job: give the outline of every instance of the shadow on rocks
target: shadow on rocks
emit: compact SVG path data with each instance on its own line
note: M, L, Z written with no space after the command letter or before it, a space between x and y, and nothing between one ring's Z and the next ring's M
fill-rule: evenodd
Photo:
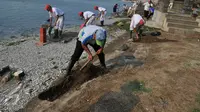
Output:
M52 35L49 39L49 41L52 42L61 42L66 43L70 41L74 38L78 36L78 32L64 32L61 37L62 38L55 38L57 39L51 38L54 36Z
M128 65L139 66L143 65L143 62L140 61L136 59L135 58L132 54L126 53L125 53L121 55L120 56L110 60L106 61L107 69L101 68L103 67L95 66L90 63L81 71L80 70L79 71L80 67L78 67L74 70L76 71L72 71L72 77L68 77L68 78L61 81L54 86L45 91L40 94L39 94L38 98L42 100L44 100L53 101L61 96L71 89L76 89L80 88L81 85L86 82L97 77L108 73L110 70L119 68L120 67Z
M156 32L151 32L143 33L141 38L139 40L135 40L134 42L145 43L154 43L159 42L157 43L168 42L179 42L176 40L172 40L164 38L166 39L161 39L157 38L162 34L160 32L154 31Z
M133 95L135 94L130 93L120 92L121 93L115 92L109 92L107 93L106 93L98 99L98 101L94 104L90 106L89 111L90 112L131 112L132 110L138 103L140 101L138 96Z
M100 67L96 66L95 66L92 64L88 64L85 69L84 69L81 71L80 72L78 68L76 71L72 71L73 76L69 77L66 79L65 79L59 83L45 91L39 94L38 97L40 100L44 100L53 101L57 99L63 95L64 94L71 89L79 88L81 84L82 85L84 82L88 82L87 81L97 77L101 75L105 74L109 71L107 71Z
M143 65L143 62L135 58L132 53L126 52L124 53L119 56L114 58L115 59L111 59L107 61L106 60L106 64L109 69L117 69L124 66L131 65L137 67L135 66L139 66Z

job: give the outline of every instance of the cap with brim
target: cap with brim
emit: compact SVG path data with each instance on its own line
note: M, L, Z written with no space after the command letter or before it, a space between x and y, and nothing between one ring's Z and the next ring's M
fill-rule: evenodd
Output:
M97 45L101 46L102 48L105 44L106 40L106 31L100 29L96 31L96 41Z
M104 47L106 40L103 40L99 41L101 40L96 40L97 45L101 46L99 47Z
M51 7L49 4L46 4L44 9L47 10Z

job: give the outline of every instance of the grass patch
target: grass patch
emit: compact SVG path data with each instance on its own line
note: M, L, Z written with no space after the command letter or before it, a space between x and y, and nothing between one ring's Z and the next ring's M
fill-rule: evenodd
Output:
M195 109L194 108L192 112L200 112L200 109L196 108Z
M116 27L117 27L124 30L129 31L130 24L130 20L126 19L128 20L124 20L118 21L113 24L115 28Z
M8 46L12 46L19 45L21 43L19 42L10 42L6 45Z
M200 93L198 94L197 94L196 98L196 102L200 104Z
M21 43L27 41L25 40L20 40L18 41L9 42L5 45L8 46L15 46L20 44Z
M121 87L121 90L125 92L150 92L153 91L149 88L146 88L145 85L146 84L142 81L134 80L135 81L131 81L125 84Z

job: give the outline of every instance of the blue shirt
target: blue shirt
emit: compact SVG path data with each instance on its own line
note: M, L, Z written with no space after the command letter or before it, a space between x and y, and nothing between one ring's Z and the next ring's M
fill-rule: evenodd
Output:
M154 13L154 10L156 10L152 7L149 8L149 9L151 13Z
M92 43L95 42L93 38L94 33L99 29L104 30L104 31L106 30L101 27L94 25L90 25L88 26L87 26L81 29L81 30L78 35L79 39L79 42L80 40L82 44L87 45L88 43Z

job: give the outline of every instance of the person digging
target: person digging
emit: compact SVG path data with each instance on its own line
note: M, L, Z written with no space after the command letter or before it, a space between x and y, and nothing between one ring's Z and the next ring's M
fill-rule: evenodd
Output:
M54 7L50 6L52 5L47 4L45 7L45 11L46 9L49 13L50 18L49 19L50 25L49 23L49 28L48 32L50 36L51 35L51 31L54 26L54 34L53 38L55 39L57 38L61 38L63 28L64 24L64 13L61 9ZM53 17L55 19L55 23L53 24L52 25L53 21Z
M81 29L78 35L77 41L76 42L76 46L74 52L68 65L67 70L65 77L66 78L68 77L69 79L67 80L71 80L71 71L74 65L79 59L83 52L85 50L88 55L88 60L90 60L90 62L93 58L92 54L87 45L90 45L96 52L96 56L97 54L100 61L102 67L105 68L106 68L105 61L105 55L103 51L105 43L106 43L106 36L107 38L106 30L101 27L94 25L90 25Z
M95 24L95 21L96 17L94 13L90 11L87 11L83 12L79 12L79 16L83 18L84 18L85 22L84 21L84 26L93 25Z
M143 17L138 14L134 14L131 19L130 28L130 40L135 41L139 41L140 37L141 39L142 34L142 30L141 29L144 25L145 22L143 18L141 18ZM136 37L135 39L133 36L133 31L135 33Z
M106 9L107 8L96 6L94 6L94 10L98 10L99 13L97 18L100 18L100 22L101 26L104 26L105 17L107 12Z

